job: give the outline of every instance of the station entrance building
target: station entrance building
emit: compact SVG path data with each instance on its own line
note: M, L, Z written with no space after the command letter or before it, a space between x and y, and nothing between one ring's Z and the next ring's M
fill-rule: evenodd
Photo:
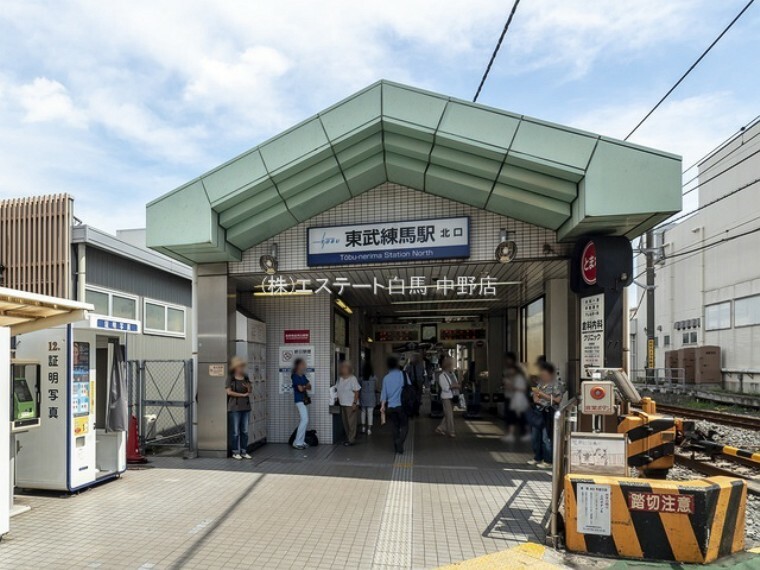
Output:
M225 376L229 357L238 352L248 357L254 382L253 439L286 443L298 420L289 388L289 361L298 353L307 356L313 381L311 424L322 442L330 443L336 431L328 400L338 361L348 358L361 373L368 365L382 378L386 354L420 352L434 358L443 351L455 356L472 405L484 410L499 403L503 354L511 349L527 364L542 354L555 363L572 391L585 365L622 367L623 357L625 285L631 282L629 241L681 209L681 158L663 152L382 80L147 205L148 246L195 267L198 449L204 456L227 453ZM581 335L588 316L583 311L599 312L598 335ZM601 299L601 306L581 307L586 292Z

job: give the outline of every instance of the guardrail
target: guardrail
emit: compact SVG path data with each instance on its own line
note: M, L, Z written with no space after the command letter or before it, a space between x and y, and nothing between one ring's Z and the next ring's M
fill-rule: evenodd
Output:
M577 398L572 398L560 406L554 415L553 435L552 490L551 501L550 532L547 538L555 549L561 546L561 537L559 531L559 511L562 495L564 477L567 471L566 459L569 455L569 439L568 435L571 431L571 425L576 419L568 413L574 410L577 405Z
M634 383L649 388L665 388L670 391L674 391L685 387L685 368L654 368L652 369L636 369L632 370L629 376Z

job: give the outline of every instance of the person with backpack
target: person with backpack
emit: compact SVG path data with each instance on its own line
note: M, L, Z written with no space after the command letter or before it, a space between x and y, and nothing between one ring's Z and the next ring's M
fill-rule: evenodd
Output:
M444 356L441 365L441 370L438 376L438 384L440 392L440 397L443 410L443 419L435 431L441 435L447 435L452 438L456 437L453 410L453 400L458 397L458 392L460 385L456 375L453 369L453 359L449 356Z
M413 394L414 390L408 382L403 371L399 367L399 361L394 355L387 358L388 372L383 379L381 394L381 414L387 413L389 420L392 424L394 449L397 454L403 454L405 441L408 431L408 414L402 403L402 392L407 385L407 393L410 388Z
M245 372L246 362L241 357L235 356L230 360L229 372L226 382L227 406L230 430L230 446L233 460L252 459L247 450L248 443L249 423L251 409L251 404L249 396L251 392L251 384L248 376Z
M308 447L305 441L306 431L309 419L307 406L312 401L307 391L311 390L311 385L306 375L307 367L304 358L296 358L294 362L291 377L295 404L299 415L299 422L294 441L292 445L295 449L302 450Z

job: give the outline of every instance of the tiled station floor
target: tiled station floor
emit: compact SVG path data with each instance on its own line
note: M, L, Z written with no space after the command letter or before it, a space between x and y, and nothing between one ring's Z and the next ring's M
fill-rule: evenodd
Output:
M122 478L74 496L23 496L19 501L32 505L31 511L11 519L11 531L0 543L0 568L101 568L105 569L194 568L431 568L501 550L529 541L543 543L550 491L550 474L525 465L528 456L526 443L504 443L502 427L489 419L468 420L457 418L458 438L451 439L432 434L436 421L426 418L415 419L405 455L396 457L392 450L389 426L382 427L353 447L325 445L299 452L284 445L268 445L255 452L253 460L154 458L149 468L128 471Z

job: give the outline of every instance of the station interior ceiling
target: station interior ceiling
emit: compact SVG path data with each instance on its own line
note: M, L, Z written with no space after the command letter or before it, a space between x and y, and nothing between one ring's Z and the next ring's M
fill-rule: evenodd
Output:
M567 258L558 257L551 259L513 261L509 263L488 262L434 263L395 265L350 266L345 268L314 268L308 271L290 272L280 275L288 281L306 281L311 289L316 289L326 278L334 287L340 278L345 284L370 286L361 288L346 286L339 297L353 309L363 309L368 317L384 321L398 320L403 321L414 317L443 318L447 320L477 320L493 312L522 306L543 294L545 280L569 277L569 264ZM408 287L413 277L421 278L426 287L425 293L405 291L403 295L398 293L390 294L387 289L373 287L376 279L379 285L386 286L391 279L398 278ZM246 276L235 276L238 292L261 292L265 274L259 273ZM459 277L474 277L474 289L468 294L458 294L457 281ZM480 280L489 276L496 284L496 295L482 295L479 288ZM444 293L439 290L439 280L446 278L454 282L454 290Z

